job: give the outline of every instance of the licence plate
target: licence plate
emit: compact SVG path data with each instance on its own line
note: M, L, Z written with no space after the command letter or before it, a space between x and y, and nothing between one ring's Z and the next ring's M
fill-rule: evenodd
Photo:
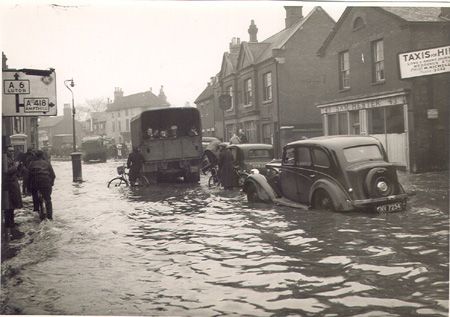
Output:
M403 204L399 202L398 203L394 203L377 206L376 209L379 212L389 212L393 211L402 210L403 208Z

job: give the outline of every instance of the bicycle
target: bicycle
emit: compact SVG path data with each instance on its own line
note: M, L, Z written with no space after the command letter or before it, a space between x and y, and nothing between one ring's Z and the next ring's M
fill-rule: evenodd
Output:
M127 166L123 165L117 167L117 171L119 175L115 177L108 182L108 188L113 187L119 187L123 186L127 187L131 184L130 182L128 173L126 173L126 167ZM147 177L141 174L142 175L139 175L135 182L134 186L137 187L147 187L149 184Z
M217 164L216 166L212 167L211 170L211 175L208 181L208 186L211 187L217 187L221 185L220 173L219 172ZM237 181L237 187L243 187L245 181L249 174L235 166L234 169L234 174L235 178Z

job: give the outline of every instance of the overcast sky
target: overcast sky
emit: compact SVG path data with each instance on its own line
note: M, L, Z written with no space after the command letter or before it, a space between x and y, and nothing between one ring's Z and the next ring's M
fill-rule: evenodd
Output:
M160 87L164 86L165 93L171 105L182 106L187 102L191 104L205 88L209 79L220 71L223 53L229 49L229 43L233 37L239 37L243 41L249 41L248 28L252 19L258 27L257 41L262 41L283 29L285 21L285 5L303 5L304 17L313 7L312 3L272 1L135 1L105 1L39 0L17 1L3 0L0 4L1 20L2 50L8 58L7 64L11 68L30 68L43 69L54 68L56 72L58 113L62 114L63 103L71 103L71 94L62 82L73 77L75 83L74 92L76 106L84 103L86 99L109 98L113 100L114 87L121 87L125 96L153 89L153 93L158 95ZM336 22L348 3L340 2L319 3Z

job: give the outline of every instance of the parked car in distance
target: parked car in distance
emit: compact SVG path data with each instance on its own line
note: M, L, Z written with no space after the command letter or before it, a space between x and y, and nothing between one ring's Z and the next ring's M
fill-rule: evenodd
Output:
M255 143L246 143L242 144L231 144L226 147L232 152L234 161L233 162L235 167L238 167L240 171L250 173L252 169L258 169L260 174L265 174L266 164L270 162L274 159L274 155L273 146L269 144Z
M365 136L352 136L325 136L292 142L285 145L281 161L275 161L266 165L269 175L253 174L246 179L243 189L250 202L257 201L270 202L305 209L342 211L361 210L375 210L381 212L386 212L406 209L407 195L398 180L395 165L388 161L386 152L380 141L373 137Z

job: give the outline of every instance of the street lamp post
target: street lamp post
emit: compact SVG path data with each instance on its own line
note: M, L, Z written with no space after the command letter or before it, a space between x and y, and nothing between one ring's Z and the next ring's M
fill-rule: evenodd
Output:
M73 151L71 154L72 162L73 178L73 182L82 182L82 178L81 157L81 153L77 152L76 143L75 115L74 96L72 89L69 87L74 87L75 85L73 79L69 79L71 80L65 80L64 83L67 88L68 88L72 95L72 113L73 135Z

